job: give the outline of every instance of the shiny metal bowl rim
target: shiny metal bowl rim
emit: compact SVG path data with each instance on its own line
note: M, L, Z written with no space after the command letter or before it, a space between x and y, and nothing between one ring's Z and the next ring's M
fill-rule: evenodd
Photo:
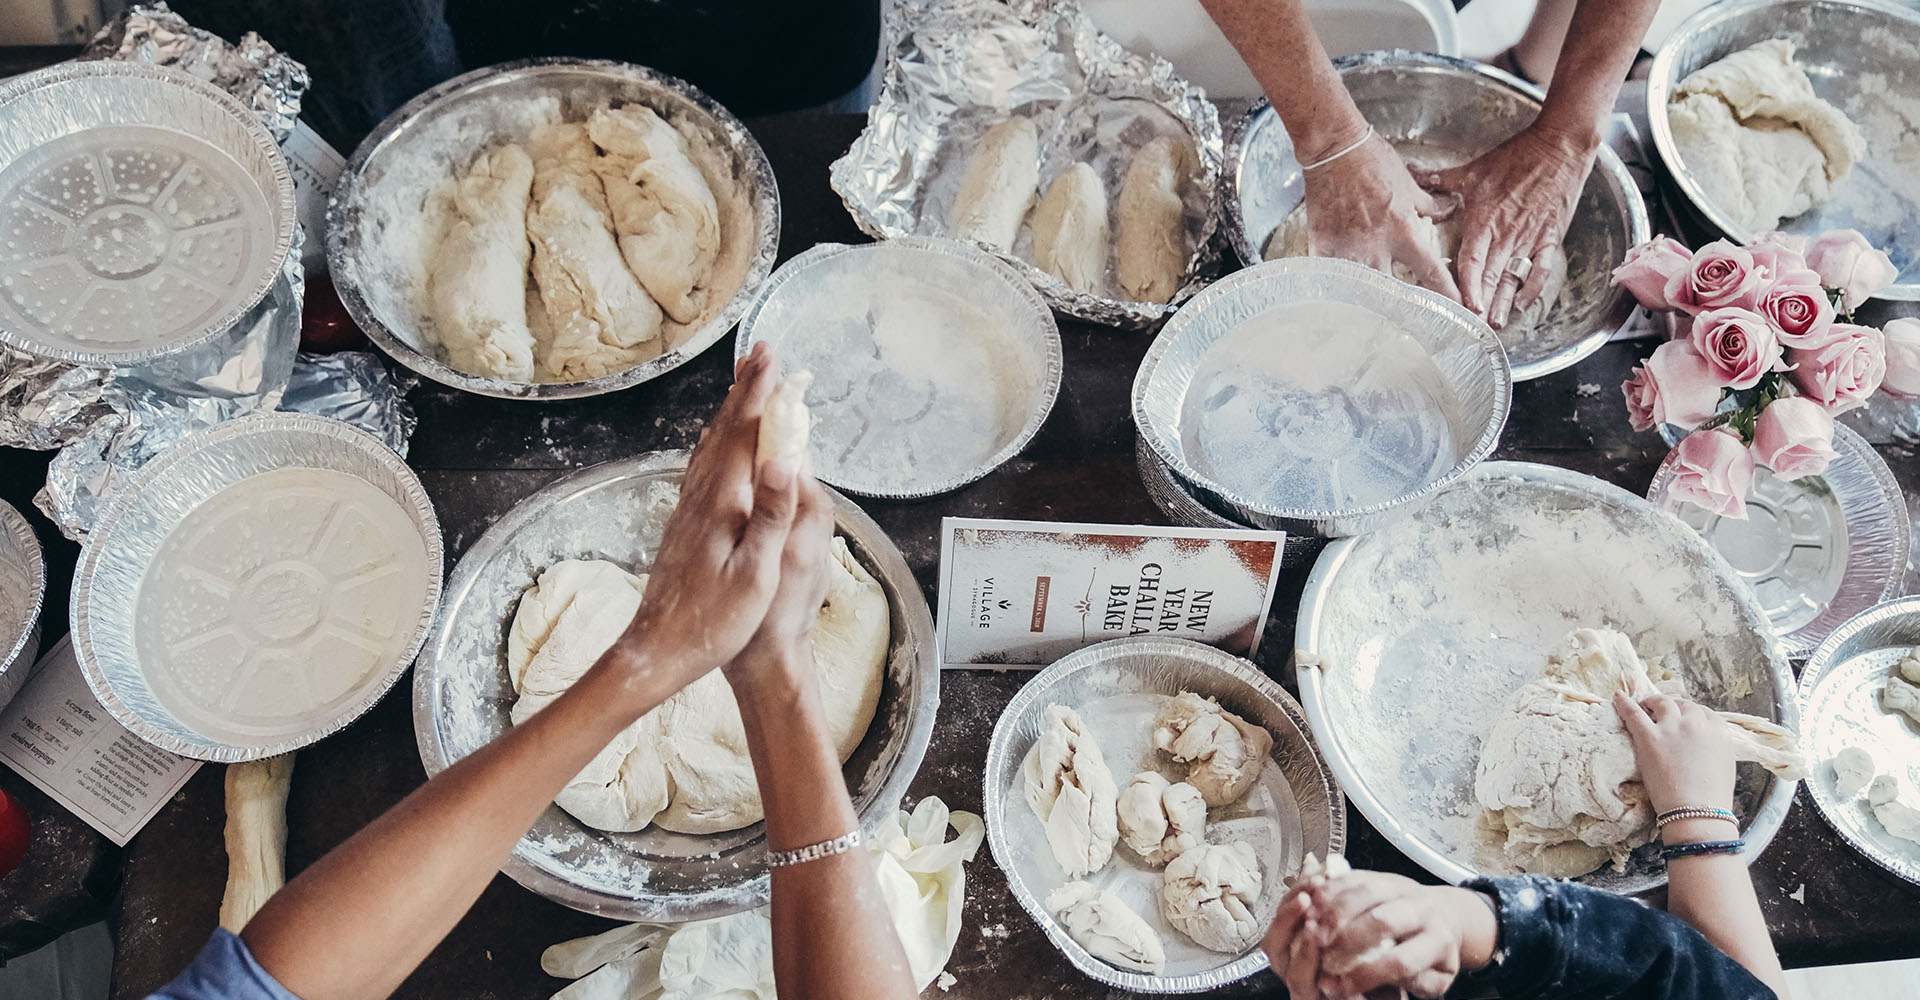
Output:
M1528 99L1537 109L1544 100L1544 92L1537 86L1490 65L1458 57L1396 49L1351 54L1335 61L1336 71L1390 67L1448 70L1456 76L1486 78ZM1228 135L1222 196L1228 221L1227 232L1235 254L1249 267L1264 260L1248 231L1240 191L1247 140L1261 116L1273 114L1270 103L1263 97L1236 119ZM1572 367L1601 349L1629 320L1636 305L1625 289L1613 285L1598 326L1586 336L1554 354L1523 364L1510 364L1513 382L1529 381ZM1627 215L1629 247L1646 242L1651 234L1648 208L1628 168L1613 149L1603 144L1599 147L1593 170L1603 175L1624 204Z
M1044 366L1035 395L1040 398L1017 435L980 465L947 479L894 490L843 483L832 484L857 496L897 500L917 500L947 493L982 479L1023 451L1037 435L1056 404L1064 372L1063 348L1057 322L1041 293L1008 264L1004 258L973 243L948 238L906 235L885 240L860 244L818 243L782 264L763 285L741 323L735 346L736 360L745 357L759 340L755 333L756 319L773 296L809 267L824 259L849 253L933 253L946 255L986 267L1031 309L1035 321L1031 330L1044 347Z
M1824 7L1856 7L1904 21L1920 32L1920 12L1880 0L1720 0L1701 8L1679 24L1654 56L1647 81L1648 119L1657 156L1688 205L1717 230L1736 243L1746 244L1757 234L1720 210L1690 171L1683 168L1666 111L1680 76L1676 64L1680 53L1695 37L1716 30L1725 24L1788 3L1808 4ZM1920 301L1920 281L1895 282L1871 297L1879 300Z
M1138 367L1131 394L1133 419L1149 447L1178 479L1233 509L1288 524L1292 522L1314 525L1325 523L1355 524L1368 529L1384 515L1409 511L1467 474L1494 451L1511 410L1513 383L1504 348L1492 330L1463 306L1429 290L1405 284L1359 264L1335 258L1288 258L1257 264L1222 278L1195 296L1161 329ZM1343 511L1320 511L1272 507L1241 496L1196 470L1179 449L1166 447L1146 404L1147 392L1160 362L1180 335L1204 309L1243 286L1291 272L1328 274L1375 282L1392 282L1396 293L1426 298L1433 306L1453 315L1481 344L1488 358L1495 363L1494 409L1471 448L1444 475L1400 497Z
M1294 658L1301 699L1318 747L1351 802L1390 843L1430 873L1454 885L1482 874L1441 853L1393 816L1365 782L1339 740L1328 738L1335 731L1321 687L1320 631L1332 585L1354 549L1366 539L1362 536L1335 540L1327 546L1307 577L1296 621ZM1604 480L1561 467L1527 462L1500 461L1483 463L1474 471L1477 476L1507 478L1577 491L1645 510L1659 517L1671 517L1640 496ZM1747 846L1742 856L1748 866L1764 852L1786 819L1799 781L1769 776L1770 785L1742 834ZM1780 642L1768 631L1764 633L1772 660L1776 722L1797 734L1800 727L1800 704L1790 663ZM1749 621L1764 627L1767 619L1756 597L1706 541L1680 523L1698 543L1714 574L1730 582L1730 591ZM1648 876L1649 882L1636 895L1666 886L1665 872Z
M1853 617L1829 634L1808 658L1802 670L1797 690L1800 702L1809 702L1814 691L1840 663L1836 661L1839 650L1860 632L1889 620L1910 618L1920 623L1920 595L1885 601ZM1854 850L1889 872L1919 886L1920 880L1912 866L1903 868L1895 865L1874 846L1861 840L1834 814L1839 804L1830 802L1821 783L1809 780L1809 796L1827 824ZM1823 766L1823 761L1813 761L1812 766Z
M340 299L355 323L382 351L417 374L448 387L494 398L541 401L590 397L616 392L664 375L698 356L732 330L773 268L781 227L780 193L769 161L757 140L731 112L691 83L640 65L613 60L566 57L536 57L492 65L464 73L426 90L392 112L357 146L340 175L327 206L326 258ZM570 70L594 73L677 93L745 141L731 151L745 162L757 185L747 200L764 199L767 218L756 218L754 226L762 238L730 303L712 319L667 353L629 368L588 379L566 382L523 382L472 374L452 367L409 343L377 317L361 289L357 263L357 241L350 242L346 217L350 203L359 195L360 181L369 164L400 133L438 102L477 85L512 76L536 77Z
M8 648L0 651L0 674L15 670L26 670L32 666L30 661L37 654L40 636L40 619L45 603L48 572L44 553L31 523L11 504L0 500L0 529L11 535L16 545L31 558L27 566L33 581L30 598L22 608L21 631ZM0 628L16 623L0 622Z
M481 570L513 534L561 498L623 477L684 469L691 451L667 449L601 463L565 473L517 502L490 525L461 556L448 581L427 642L419 648L411 695L416 748L429 779L452 765L438 730L437 660L452 623L450 611L481 579ZM909 702L910 726L897 763L875 797L859 813L860 828L869 831L892 816L918 772L930 743L939 703L940 668L934 653L934 623L923 593L899 549L873 519L849 499L828 487L838 529L857 533L879 581L906 605L902 610L911 640L918 635L921 652L914 684L902 693ZM500 870L528 891L576 910L622 920L681 922L717 917L764 904L772 893L769 872L744 873L740 882L692 895L660 897L643 888L638 898L600 892L568 880L524 856L518 842ZM751 887L743 904L742 884Z
M157 86L179 87L220 107L235 119L272 170L272 190L260 192L278 223L273 246L245 295L234 298L232 306L208 321L200 333L159 346L127 351L77 351L61 348L47 348L0 325L0 343L33 355L89 367L109 367L153 360L193 349L229 331L266 296L281 275L282 265L291 249L298 222L295 205L295 187L287 160L270 132L254 113L233 95L186 72L143 62L104 59L67 61L0 82L0 118L4 118L7 105L44 86L89 78L120 76L145 79Z
M75 655L90 690L117 722L148 743L179 756L217 763L233 763L275 756L303 748L344 729L374 707L407 670L425 641L441 600L444 557L438 519L428 495L411 468L378 438L344 421L308 414L275 412L240 417L191 434L141 467L132 479L109 494L104 509L80 553L70 600L70 621ZM100 547L112 542L117 527L144 491L163 488L171 468L207 449L238 438L287 432L328 436L360 450L393 474L406 495L403 504L419 520L425 555L425 610L416 621L410 645L376 678L362 684L362 695L326 724L296 737L258 746L239 747L215 742L190 743L154 726L120 700L94 653L89 607L93 574L98 564ZM289 455L281 468L299 467L299 455Z
M1000 769L993 763L1011 756L1016 720L1045 698L1061 679L1078 671L1105 666L1105 658L1118 651L1184 658L1248 685L1266 697L1292 721L1327 788L1329 817L1329 853L1338 853L1346 847L1346 812L1342 789L1299 703L1276 681L1248 660L1192 640L1151 636L1137 636L1104 641L1066 655L1030 677L1001 712L991 733L984 779L983 815L987 817L987 842L1015 898L1056 947L1080 972L1103 984L1140 993L1191 993L1215 988L1246 978L1268 966L1267 958L1258 947L1207 972L1178 976L1160 976L1123 970L1097 958L1061 929L1040 894L1036 894L1004 860L1013 855L1003 824L990 820L1005 813L1005 799L1018 797L993 779Z

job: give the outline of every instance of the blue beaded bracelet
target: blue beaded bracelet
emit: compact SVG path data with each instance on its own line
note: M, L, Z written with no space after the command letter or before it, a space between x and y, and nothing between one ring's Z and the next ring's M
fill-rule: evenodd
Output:
M1743 840L1731 840L1729 841L1710 841L1663 845L1659 851L1664 861L1684 857L1743 853L1745 845Z

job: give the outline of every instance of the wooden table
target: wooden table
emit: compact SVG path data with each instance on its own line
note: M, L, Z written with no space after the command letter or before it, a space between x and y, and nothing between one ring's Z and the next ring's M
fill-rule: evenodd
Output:
M729 383L731 339L666 377L614 396L542 405L487 399L424 384L410 396L421 421L409 458L437 505L450 562L521 498L569 470L650 450L689 447ZM1066 368L1060 399L1044 429L1023 455L967 489L918 503L863 503L900 548L933 601L940 521L945 515L1163 524L1135 470L1128 388L1150 337L1063 321ZM1892 878L1845 847L1801 794L1780 833L1752 869L1766 915L1789 966L1920 956L1920 890ZM126 851L124 890L113 913L119 937L113 997L132 1000L163 983L191 959L213 926L224 879L221 772L212 766L201 771ZM1567 466L1642 492L1666 448L1655 435L1630 433L1617 386L1650 345L1615 344L1571 371L1518 386L1500 457ZM289 869L299 871L424 781L414 742L409 686L405 681L349 729L299 754L289 805ZM547 997L566 984L540 972L538 954L549 944L605 929L610 923L545 901L501 876L397 995L402 997L519 1000ZM1004 879L985 847L969 868L964 927L949 970L958 978L950 996L1094 998L1115 995L1073 971L1011 899ZM788 116L750 123L773 163L784 197L783 260L819 242L862 240L827 183L827 167L857 133L863 119ZM985 747L996 717L1026 677L1018 672L946 671L934 739L909 795L939 795L954 809L980 810ZM1259 662L1292 690L1288 655L1304 568L1286 572ZM1349 854L1356 864L1429 878L1349 810ZM44 456L0 451L6 497L17 503L37 487ZM1911 497L1920 486L1911 449L1883 448ZM1221 996L1279 990L1264 972ZM56 543L49 556L57 575L71 571L74 548ZM63 587L47 624L52 636L65 631ZM65 825L60 836L89 835Z

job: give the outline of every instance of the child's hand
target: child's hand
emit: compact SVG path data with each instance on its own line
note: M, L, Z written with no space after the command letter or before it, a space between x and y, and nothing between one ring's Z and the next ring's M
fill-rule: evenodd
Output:
M1731 808L1735 774L1732 749L1725 725L1712 711L1686 699L1655 695L1637 703L1623 693L1615 693L1614 705L1630 738L1652 809L1658 814L1683 807Z

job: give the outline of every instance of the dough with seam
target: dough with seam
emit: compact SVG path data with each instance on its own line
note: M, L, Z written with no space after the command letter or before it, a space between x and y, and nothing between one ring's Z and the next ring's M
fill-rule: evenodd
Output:
M1109 860L1119 836L1117 822L1117 788L1094 737L1075 711L1062 705L1049 705L1045 711L1045 725L1022 763L1024 795L1029 806L1042 823L1052 853L1070 879L1101 870Z
M526 219L534 173L532 161L524 149L510 143L482 155L435 200L443 231L427 265L426 288L434 335L452 367L472 374L517 381L531 381L534 376L534 340L528 324L524 291L530 256Z

